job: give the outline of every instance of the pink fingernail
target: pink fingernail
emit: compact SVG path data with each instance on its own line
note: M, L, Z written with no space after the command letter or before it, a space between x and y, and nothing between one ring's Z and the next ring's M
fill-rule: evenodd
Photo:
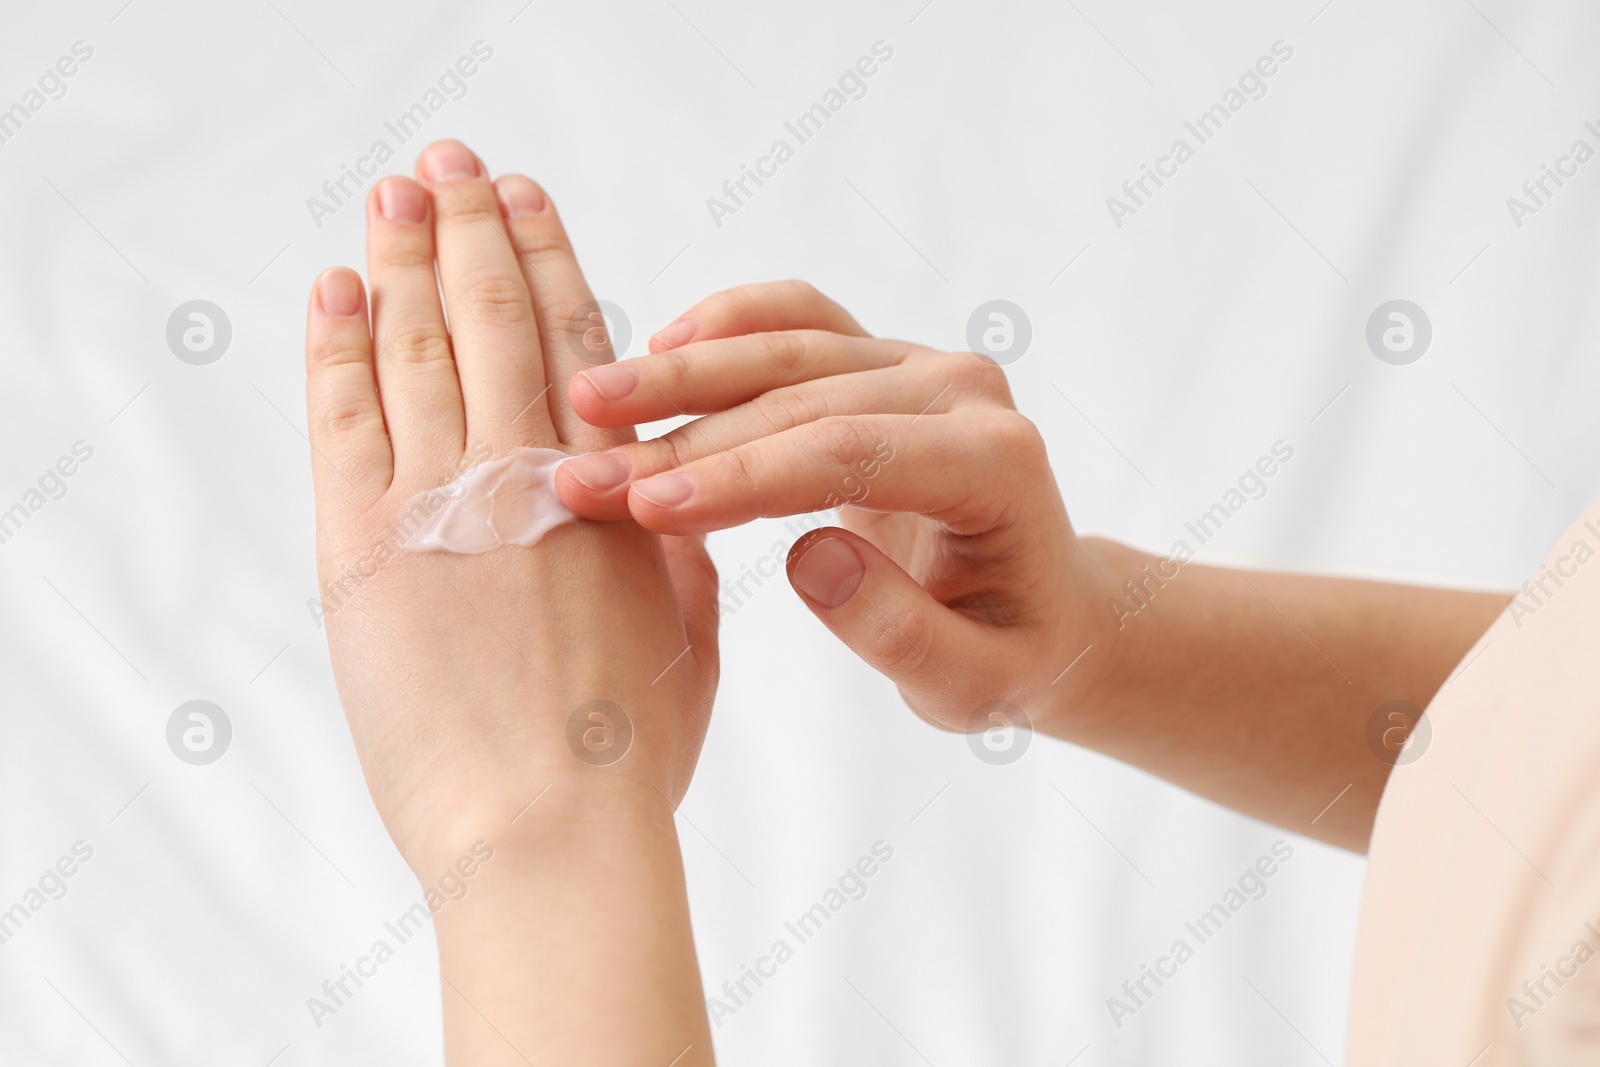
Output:
M561 464L582 484L591 491L601 492L613 489L625 483L631 474L631 464L625 457L615 453L597 453L576 457Z
M325 272L319 279L317 285L318 302L324 313L333 316L347 317L356 314L360 307L361 289L358 278L353 272L341 268Z
M531 181L520 176L506 176L496 182L495 189L503 214L509 218L542 212L546 204L546 200L538 186Z
M811 545L794 563L792 574L794 584L805 596L826 608L837 608L855 595L865 576L865 564L854 547L840 538L825 537Z
M659 507L676 507L686 502L693 496L696 487L692 478L683 472L675 471L651 477L635 484L631 490L648 502Z
M688 316L684 316L665 327L652 337L651 351L659 351L678 347L692 340L699 328L696 320Z
M441 182L477 177L479 173L478 161L471 151L459 142L446 140L435 143L425 150L422 162L423 173L432 181Z
M420 224L426 220L427 212L426 194L423 188L410 180L402 178L392 178L384 181L379 187L378 193L380 210L385 219L391 222L407 224Z
M626 364L608 364L583 372L579 375L607 402L617 401L631 394L639 383L639 374L635 368Z

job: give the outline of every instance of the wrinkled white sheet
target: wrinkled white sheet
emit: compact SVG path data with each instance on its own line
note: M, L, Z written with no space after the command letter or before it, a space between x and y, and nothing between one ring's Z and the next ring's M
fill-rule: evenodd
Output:
M428 138L459 135L498 169L534 174L558 202L598 294L626 310L637 355L646 336L706 292L742 281L795 276L815 281L877 332L963 349L970 310L997 297L1027 310L1033 347L1008 368L1021 409L1044 429L1076 525L1163 551L1279 440L1294 456L1198 558L1484 586L1520 581L1597 486L1596 231L1600 162L1586 165L1517 225L1505 201L1592 132L1597 13L1571 5L1307 3L818 3L772 8L716 0L350 4L102 0L10 7L0 18L0 109L16 103L79 40L93 52L0 148L0 511L17 503L80 442L93 453L0 547L0 909L11 907L80 841L93 853L0 949L0 1061L27 1065L437 1063L436 972L426 937L408 942L320 1029L305 1004L420 896L368 803L307 602L315 593L301 362L302 308L317 269L362 260L361 209L306 204L385 139L404 171ZM1360 859L1224 812L1102 758L1041 740L1012 767L978 761L964 739L925 728L806 613L776 571L794 529L773 521L712 539L719 565L746 589L725 625L725 680L697 781L679 819L708 992L753 962L876 841L894 856L715 1036L728 1063L1101 1065L1341 1063ZM1119 1030L1106 1005L1281 838L1294 849L1266 889ZM1160 157L1279 40L1294 55L1118 227L1106 200ZM894 54L732 212L707 207L880 40ZM209 366L178 361L165 341L168 315L191 299L213 300L231 320L231 347ZM1393 298L1424 307L1434 336L1421 361L1392 367L1367 350L1367 318ZM175 759L165 733L174 708L196 698L224 708L233 734L225 757L202 767ZM493 54L405 144L388 128L480 40Z

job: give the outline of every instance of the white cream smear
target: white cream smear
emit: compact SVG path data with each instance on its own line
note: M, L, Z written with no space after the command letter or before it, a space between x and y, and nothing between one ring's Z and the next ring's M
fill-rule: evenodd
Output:
M507 455L469 468L450 484L415 494L408 500L396 523L400 547L416 552L440 551L467 554L483 553L505 545L532 546L551 529L572 522L578 517L560 501L553 481L558 464L574 456L555 449L519 446Z

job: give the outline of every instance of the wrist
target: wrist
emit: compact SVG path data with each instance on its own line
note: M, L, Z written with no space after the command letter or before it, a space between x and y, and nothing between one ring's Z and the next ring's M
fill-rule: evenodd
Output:
M498 857L547 857L580 849L598 839L642 841L652 837L675 834L673 823L674 805L658 787L625 775L597 768L560 768L544 775L528 775L519 786L485 786L461 792L446 801L435 801L432 816L419 822L400 850L425 888L478 857L488 850Z
M1151 627L1148 619L1137 619L1127 610L1130 603L1124 583L1139 580L1149 557L1125 545L1104 538L1082 537L1075 542L1076 559L1070 587L1061 596L1073 618L1065 645L1071 655L1082 655L1081 661L1046 683L1051 695L1045 703L1046 716L1035 728L1061 739L1086 746L1109 730L1128 728L1121 720L1149 642Z
M509 1050L538 1050L553 1063L645 1063L680 1053L679 1067L710 1062L710 1042L690 926L687 893L671 802L651 785L586 768L593 773L563 775L532 791L533 797L461 811L417 865L436 935L443 992L448 1062L523 1062ZM486 857L469 879L454 862L464 847ZM617 1004L627 1008L619 1025Z

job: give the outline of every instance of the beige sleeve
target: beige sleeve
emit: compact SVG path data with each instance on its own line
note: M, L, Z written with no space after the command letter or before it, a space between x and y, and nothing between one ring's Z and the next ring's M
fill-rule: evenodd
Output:
M1517 1063L1550 1067L1600 1063L1600 505L1563 537L1510 606L1466 657L1429 707L1392 776L1380 806L1371 847L1356 952L1350 1042L1351 1067L1495 1067Z

